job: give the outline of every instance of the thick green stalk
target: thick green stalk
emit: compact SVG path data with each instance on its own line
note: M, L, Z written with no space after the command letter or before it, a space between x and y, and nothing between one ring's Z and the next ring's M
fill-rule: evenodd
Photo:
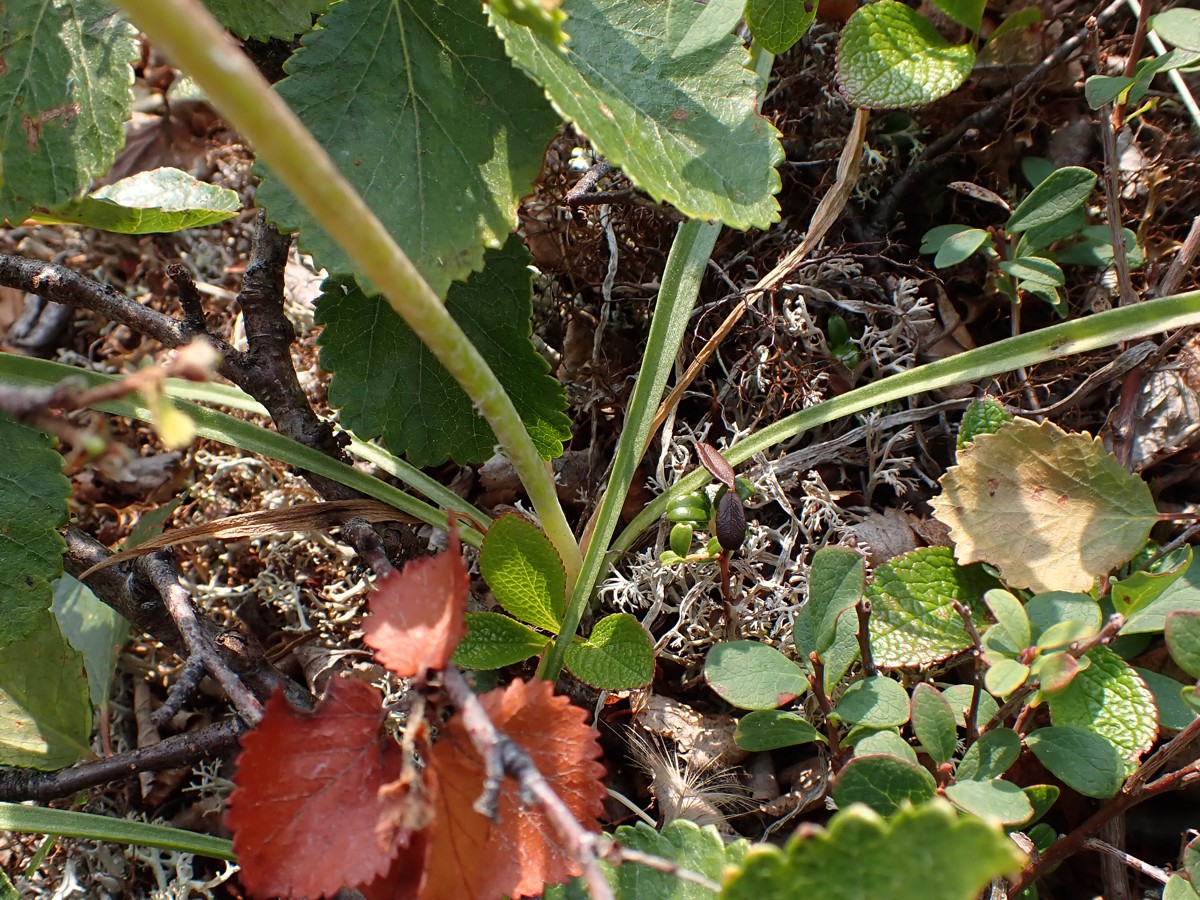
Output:
M542 676L554 681L560 672L567 647L574 636L603 566L607 547L617 526L621 510L650 436L650 427L687 327L707 263L721 229L721 224L689 221L679 227L666 264L641 366L620 435L611 473L603 496L578 577L570 594L560 633L541 665Z
M730 447L724 457L735 466L759 453L812 428L873 407L919 393L973 381L1074 354L1082 353L1168 330L1200 323L1200 292L1191 292L1115 309L1007 339L894 375L807 408L783 419ZM707 471L700 467L644 508L613 543L612 551L625 550L664 513L671 497L699 489L711 479Z
M216 107L351 258L461 386L488 422L523 482L546 533L562 557L571 584L580 565L580 553L558 498L552 472L535 448L509 396L488 365L386 229L333 163L331 158L198 0L115 0L155 45L196 82Z

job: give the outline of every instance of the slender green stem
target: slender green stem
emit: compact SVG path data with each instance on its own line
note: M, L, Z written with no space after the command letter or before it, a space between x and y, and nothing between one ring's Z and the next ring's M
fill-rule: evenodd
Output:
M621 509L650 436L650 427L683 338L708 260L721 229L721 224L689 221L679 227L666 264L642 362L620 435L611 473L596 518L580 571L567 605L560 633L544 660L540 670L543 677L554 681L561 670L567 647L574 636L603 566L606 550L618 523Z
M74 811L25 806L17 803L0 802L0 830L13 832L53 834L174 850L225 860L235 860L231 841L169 827Z
M537 451L508 395L486 362L402 250L335 165L331 158L198 0L116 0L148 38L202 88L212 103L254 148L257 157L268 165L344 250L467 393L491 427L521 479L545 531L563 559L571 584L580 566L580 552L558 499L552 471Z
M1200 292L1190 292L1108 311L1003 340L885 378L786 417L729 448L724 456L734 466L811 428L885 403L920 393L972 381L1180 327L1200 324ZM644 508L614 541L612 551L624 551L665 512L670 498L700 488L711 479L707 471L700 467Z

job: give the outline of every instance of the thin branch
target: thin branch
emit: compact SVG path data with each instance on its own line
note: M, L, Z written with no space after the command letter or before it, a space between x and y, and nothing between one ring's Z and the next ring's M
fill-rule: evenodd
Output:
M962 620L966 631L972 640L973 676L973 687L970 705L966 718L966 734L968 747L980 737L977 720L984 680L982 643L979 631L973 620L970 609L960 601L956 600L951 604Z
M824 666L818 654L814 651L808 657L813 671L808 675L808 679L812 693L817 702L823 717L830 754L832 769L840 770L845 754L840 745L837 729L831 718L833 707L824 689Z
M1176 292L1183 282L1184 277L1192 270L1192 266L1200 249L1200 214L1193 219L1188 233L1184 241L1155 294L1157 296L1166 296Z
M200 760L214 757L234 748L245 726L233 719L207 725L187 733L173 736L145 748L115 754L109 757L83 763L51 773L22 768L0 767L0 800L13 802L30 801L43 802L67 796L85 789L127 779L138 773L191 766Z
M1169 878L1169 873L1159 867L1153 866L1110 844L1095 838L1087 838L1081 845L1083 849L1090 849L1104 854L1118 860L1127 866L1157 881L1161 884L1166 884Z
M1115 108L1110 115L1105 115L1103 109L1098 117L1103 152L1106 204L1114 254L1114 263L1117 275L1120 305L1129 305L1136 302L1131 280L1125 244L1120 204L1121 190L1117 138L1114 122L1117 114ZM1090 19L1088 23L1090 40L1095 67L1098 73L1100 68L1099 27L1096 21ZM1148 8L1149 2L1143 8Z
M878 674L878 668L874 662L870 639L869 621L872 607L871 601L862 597L856 604L855 608L858 621L858 640L860 651L860 655L865 673L869 676L874 676Z

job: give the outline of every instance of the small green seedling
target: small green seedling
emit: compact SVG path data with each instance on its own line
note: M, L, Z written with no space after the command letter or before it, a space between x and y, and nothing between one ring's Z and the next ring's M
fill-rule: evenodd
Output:
M745 536L745 514L743 505L754 493L753 485L746 479L735 475L725 460L709 445L701 443L701 460L707 469L721 482L721 486L711 498L705 489L694 491L677 498L667 512L667 519L673 524L669 540L669 549L661 553L660 560L665 565L719 560L721 555L740 548ZM704 530L712 535L701 552L693 554L692 549L696 530Z

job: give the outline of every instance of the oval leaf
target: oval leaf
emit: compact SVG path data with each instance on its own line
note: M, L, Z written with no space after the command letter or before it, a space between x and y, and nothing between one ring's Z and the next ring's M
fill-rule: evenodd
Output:
M1102 799L1114 796L1125 778L1125 764L1116 748L1108 740L1093 732L1082 728L1054 726L1037 730L1026 737L1026 746L1050 772L1070 787L1086 796Z
M753 752L764 751L812 742L826 742L824 736L798 713L784 710L763 710L751 712L739 720L734 740L741 749Z
M1016 761L1020 754L1021 746L1020 738L1014 730L998 727L983 733L966 751L954 775L958 781L987 781L1001 777Z
M818 0L747 0L745 12L747 24L753 35L756 44L776 55L786 52L809 30L816 16Z
M831 715L843 721L877 728L902 725L909 720L909 700L904 688L896 681L883 676L873 676L854 683L847 689Z
M921 682L913 690L911 702L911 716L913 731L921 745L935 762L941 764L953 758L957 739L954 711L945 697L931 685Z
M812 620L816 625L815 644L817 652L823 655L833 642L837 628L837 620L843 611L853 606L862 598L865 584L865 563L862 555L856 551L840 547L823 547L814 554L809 570L807 606Z
M839 773L832 786L831 795L839 807L843 809L854 803L863 803L884 817L895 815L906 801L918 807L936 796L936 782L930 773L922 767L890 755L854 757Z
M702 442L697 445L698 455L702 463L709 473L713 475L714 479L728 487L730 491L735 490L735 484L736 476L733 468L715 448L708 444Z
M1027 796L1017 785L1001 780L984 781L964 781L948 786L945 791L946 798L965 811L1002 825L1019 825L1029 820L1033 814L1033 808Z
M654 667L653 644L638 620L630 614L613 614L597 622L590 636L585 640L575 640L567 648L565 659L566 667L580 680L602 690L628 690L649 684L653 677Z
M1194 678L1200 678L1200 610L1178 610L1167 616L1165 622L1165 634L1166 642L1172 658L1182 669Z
M996 620L1006 631L1013 646L1019 649L1024 649L1030 645L1032 636L1030 622L1020 601L1008 591L994 589L985 593L984 601Z
M496 669L522 661L541 652L550 639L508 616L492 612L466 613L467 632L458 645L452 658L453 663L466 669L485 670Z
M1080 209L1092 194L1097 180L1096 174L1082 167L1066 167L1056 170L1034 188L1019 205L1004 227L1009 233L1016 234L1052 223L1067 216Z
M556 634L562 620L565 597L566 574L560 558L550 541L533 522L515 513L509 513L496 520L488 530L480 553L480 571L498 601L509 613L527 623Z
M769 710L790 703L806 691L810 685L804 672L798 665L773 647L753 641L737 641L719 644L711 649L707 657L704 671L706 679L715 692L733 706L745 709Z

